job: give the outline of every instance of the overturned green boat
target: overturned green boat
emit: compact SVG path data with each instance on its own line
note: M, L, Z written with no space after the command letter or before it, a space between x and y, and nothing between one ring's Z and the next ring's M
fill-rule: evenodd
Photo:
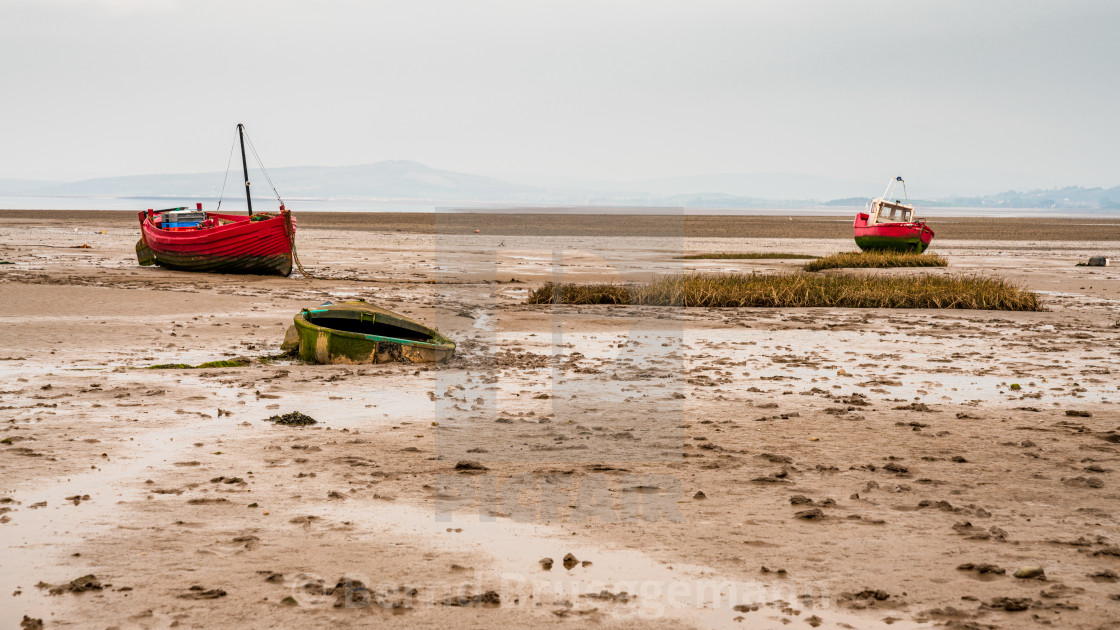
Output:
M328 364L351 364L396 362L431 363L448 361L454 352L455 343L438 332L407 317L361 301L325 305L315 308L302 310L294 319L294 332L285 343L293 345L298 342L299 356L305 361Z

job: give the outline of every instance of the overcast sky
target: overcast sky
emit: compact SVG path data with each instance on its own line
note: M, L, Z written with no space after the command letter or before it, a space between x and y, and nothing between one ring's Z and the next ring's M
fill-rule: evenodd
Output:
M1113 0L939 0L935 2L804 0L747 1L569 0L470 1L0 0L0 178L74 179L118 175L224 170L235 123L246 123L267 166L346 165L407 158L440 168L526 181L542 176L606 181L731 172L798 172L882 182L897 172L941 186L990 174L993 186L1120 185L1120 2Z

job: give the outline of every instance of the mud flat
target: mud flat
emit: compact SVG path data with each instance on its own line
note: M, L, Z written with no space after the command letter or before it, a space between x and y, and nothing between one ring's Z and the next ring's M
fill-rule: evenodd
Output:
M25 615L50 627L321 627L325 625L660 627L1025 627L1095 628L1116 617L1120 587L1120 385L1120 269L1074 267L1090 255L1120 251L1120 238L1102 229L1058 239L937 238L933 247L950 265L920 273L996 275L1042 294L1042 312L527 305L526 295L546 282L641 282L680 272L789 272L798 260L680 260L682 254L721 251L827 254L852 250L851 239L799 231L720 239L701 232L641 232L515 226L486 233L407 229L369 214L328 226L301 216L300 257L322 280L196 275L134 265L135 228L118 215L81 214L1 215L0 274L0 599L0 625L17 628ZM302 307L359 296L431 325L459 343L448 365L311 366L274 358L292 316ZM151 370L157 364L196 364L249 357L247 367ZM319 421L311 426L279 426L266 419L298 410Z
M300 224L307 228L427 234L474 234L509 236L631 236L668 238L799 239L850 239L853 213L816 216L684 215L674 209L663 209L658 213L642 214L642 209L574 208L540 209L528 212L511 209L500 212L340 212L318 211L300 212L298 201L295 206ZM1065 217L1043 218L977 217L967 216L968 209L944 209L929 218L936 227L937 240L1052 241L1120 241L1120 217ZM70 211L47 210L0 210L0 222L9 225L70 225L76 213ZM138 225L136 211L106 210L80 211L81 221L100 227L132 227Z

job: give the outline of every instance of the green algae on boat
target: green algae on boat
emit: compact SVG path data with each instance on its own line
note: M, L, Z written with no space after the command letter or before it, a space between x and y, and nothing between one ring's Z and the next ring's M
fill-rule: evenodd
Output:
M317 363L341 363L345 364L398 362L417 363L446 362L454 353L455 343L438 332L407 317L361 301L352 301L302 310L294 319L294 326L298 339L300 359Z

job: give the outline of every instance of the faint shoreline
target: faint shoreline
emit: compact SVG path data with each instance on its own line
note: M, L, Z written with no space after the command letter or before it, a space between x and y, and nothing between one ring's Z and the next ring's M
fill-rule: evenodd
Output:
M851 214L821 215L730 215L632 214L607 213L589 209L589 213L491 212L357 212L306 211L295 209L298 225L305 228L428 234L465 235L494 236L668 237L695 238L783 238L852 239ZM1047 217L1043 218L930 216L929 221L936 233L934 245L949 240L992 241L1074 241L1115 243L1120 250L1120 217ZM129 210L0 210L0 227L51 225L100 228L138 226L137 212Z

